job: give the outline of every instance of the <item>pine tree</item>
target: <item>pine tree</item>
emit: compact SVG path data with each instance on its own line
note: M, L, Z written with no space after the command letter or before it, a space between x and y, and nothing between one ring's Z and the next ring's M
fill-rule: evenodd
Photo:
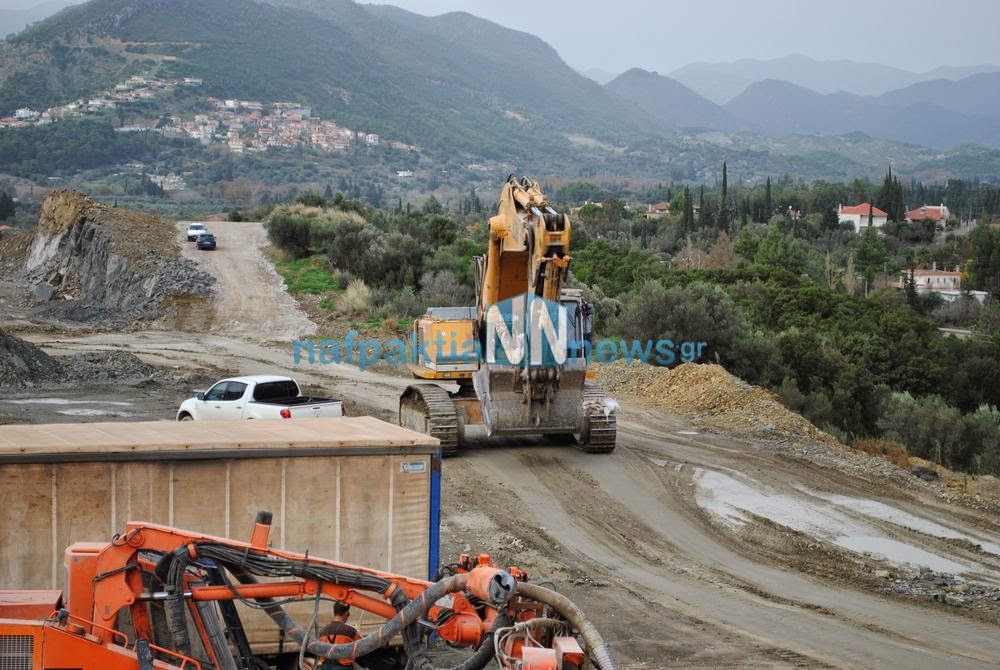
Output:
M720 230L727 230L729 222L728 201L727 197L728 193L727 164L724 160L722 174L721 195L720 208L717 223Z

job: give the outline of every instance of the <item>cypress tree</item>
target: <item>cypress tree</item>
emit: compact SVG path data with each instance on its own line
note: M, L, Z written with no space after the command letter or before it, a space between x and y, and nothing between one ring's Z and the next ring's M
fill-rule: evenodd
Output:
M764 210L762 220L765 224L769 220L773 212L773 207L771 185L770 177L767 177L764 204Z
M720 230L727 230L729 222L727 193L728 189L727 170L727 164L724 160L722 175L721 196L720 209L717 223Z

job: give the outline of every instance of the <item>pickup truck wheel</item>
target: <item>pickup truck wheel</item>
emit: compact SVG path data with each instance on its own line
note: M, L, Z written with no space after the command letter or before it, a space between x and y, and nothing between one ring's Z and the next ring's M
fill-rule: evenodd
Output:
M178 421L194 421L193 417L189 414L184 414L179 417Z

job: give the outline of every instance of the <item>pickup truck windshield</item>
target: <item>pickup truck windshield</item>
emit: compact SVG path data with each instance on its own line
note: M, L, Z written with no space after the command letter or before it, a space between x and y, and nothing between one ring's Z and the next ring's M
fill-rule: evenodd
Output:
M264 402L295 397L299 395L299 390L295 381L291 380L285 380L281 381L260 383L255 387L252 398L256 401Z

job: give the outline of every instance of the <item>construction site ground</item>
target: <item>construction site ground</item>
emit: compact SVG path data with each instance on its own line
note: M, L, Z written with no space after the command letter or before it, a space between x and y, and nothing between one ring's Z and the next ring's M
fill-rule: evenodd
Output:
M579 604L607 638L623 668L809 667L994 668L1000 664L1000 508L990 495L972 497L936 482L927 483L885 462L848 451L775 404L753 404L715 370L708 374L738 399L684 397L685 404L671 402L673 377L636 382L637 371L611 369L600 372L621 405L618 450L607 456L589 455L543 439L490 439L474 433L463 455L444 461L442 556L483 551L527 569L534 580L551 582ZM297 377L309 390L346 399L350 414L368 413L394 422L399 394L408 379L343 365L293 365L290 338L312 334L311 325L260 250L267 240L259 223L212 223L220 245L217 252L184 251L219 280L211 309L141 332L97 332L31 324L12 302L0 303L0 326L58 356L105 350L131 352L158 372L129 386L104 383L40 384L0 396L0 422L172 419L179 401L214 378L228 374L283 373ZM714 393L699 372L684 372L702 380L703 395Z

